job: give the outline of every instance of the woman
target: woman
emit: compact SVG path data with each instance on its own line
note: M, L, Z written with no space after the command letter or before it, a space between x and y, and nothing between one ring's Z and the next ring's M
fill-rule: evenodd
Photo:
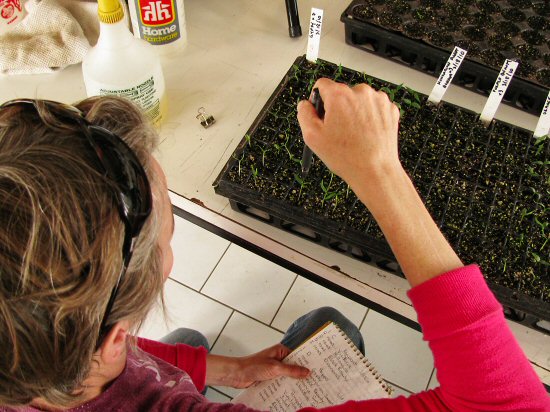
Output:
M82 410L250 410L243 405L211 404L198 392L210 384L245 387L256 381L284 375L302 379L309 371L279 362L290 350L281 343L244 359L208 355L205 349L140 340L131 346L132 336L158 296L173 262L169 243L174 226L163 171L150 154L154 144L154 133L130 104L118 99L91 99L77 105L81 111L46 102L11 102L0 108L0 244L1 250L0 301L0 346L5 354L0 361L0 406L0 411L21 407L28 411L69 409ZM502 308L488 289L477 266L464 266L437 228L399 162L397 148L398 110L385 95L362 84L351 89L323 78L316 83L325 104L325 117L321 121L309 102L299 103L298 116L305 141L329 167L347 181L377 220L413 288L409 293L434 356L440 388L406 398L350 402L327 410L410 411L419 410L550 410L549 397L503 320Z

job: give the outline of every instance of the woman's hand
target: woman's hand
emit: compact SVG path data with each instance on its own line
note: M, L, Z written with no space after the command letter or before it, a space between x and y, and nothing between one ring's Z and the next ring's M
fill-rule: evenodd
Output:
M331 170L345 180L354 188L366 180L370 180L384 174L388 170L401 169L398 154L397 141L399 117L399 111L396 105L391 102L385 93L377 91L365 84L361 84L351 87L323 78L317 81L314 87L318 88L324 103L325 115L323 121L319 118L312 104L306 100L298 104L298 118L305 142Z
M325 79L319 79L315 84L324 102L325 116L321 121L310 102L302 101L298 107L298 118L305 141L329 168L348 183L362 202L367 206L381 228L410 284L416 286L442 273L460 267L462 263L444 237L428 212L398 158L398 133L399 111L385 93L379 92L364 84L351 87Z
M228 386L236 388L245 388L258 381L270 380L279 376L288 376L294 378L304 378L309 376L310 371L306 368L296 365L290 365L282 363L282 360L290 353L290 349L281 344L278 344L263 350L255 354L243 357L230 357L208 354L207 359L206 384Z

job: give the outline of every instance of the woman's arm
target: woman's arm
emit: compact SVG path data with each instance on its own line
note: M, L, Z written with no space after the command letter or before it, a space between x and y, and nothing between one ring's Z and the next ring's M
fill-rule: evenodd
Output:
M411 285L415 286L435 276L463 265L438 228L423 203L398 158L397 139L399 111L383 92L378 92L366 85L358 85L353 88L321 78L316 84L324 101L325 109L324 120L319 119L312 105L306 101L299 103L298 116L305 141L329 168L346 180L359 198L368 208L378 223Z
M298 117L305 141L329 168L345 180L375 217L413 289L408 293L417 311L424 335L433 353L441 388L406 399L368 401L327 410L357 410L359 404L367 410L443 410L447 408L454 411L495 410L550 410L549 398L506 324L501 307L494 297L476 266L465 267L437 227L399 161L397 144L399 111L384 93L378 92L366 85L359 85L352 88L321 78L316 84L324 101L325 115L321 120L310 103L305 100L298 105Z
M289 365L281 362L291 351L280 343L252 355L241 357L232 357L210 354L202 347L197 348L182 344L168 344L143 338L137 338L137 345L140 349L177 367L187 372L190 376L198 390L202 391L206 385L217 385L244 388L257 381L269 380L279 376L289 376L297 379L309 376L309 369L296 365Z

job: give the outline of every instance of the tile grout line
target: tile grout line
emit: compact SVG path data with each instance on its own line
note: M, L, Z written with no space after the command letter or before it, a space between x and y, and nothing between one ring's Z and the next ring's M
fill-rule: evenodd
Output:
M203 297L208 299L221 305L229 309L233 312L240 314L261 324L267 327L276 331L284 334L284 331L282 331L277 328L272 326L261 320L257 319L252 316L232 307L225 303L217 299L205 294L198 291L189 286L184 284L180 281L171 278L171 280L179 285L188 289L193 292L197 293ZM234 314L232 313L230 317Z
M267 323L264 321L256 318L219 300L197 290L185 284L178 280L171 278L169 279L171 280L179 285L188 289L193 292L197 293L204 297L225 307L231 310L236 313L240 314L261 324L273 330L284 334L286 332L272 325L275 318L283 304L285 299L287 298L291 288L293 287L299 276L300 275L296 275L296 277L289 289L277 311L270 323ZM362 327L367 315L371 309L365 306L364 306L367 310L361 321L359 329ZM384 315L381 315L386 318L388 318Z
M208 386L208 390L211 391L216 392L221 395L228 398L232 399L231 397L221 391L216 387L210 386ZM208 396L207 397L208 399Z
M366 307L367 310L366 310L365 314L362 319L362 321L361 321L359 326L358 327L359 331L363 326L364 324L367 316L370 310L370 308Z
M273 328L272 324L280 311L285 301L289 295L291 290L297 281L299 276L298 274L295 274L295 277L284 296L282 299L269 324L270 327Z
M207 352L210 353L218 341L224 330L229 322L233 316L235 312L235 310L233 310L229 317L227 319L217 336L210 348L211 349Z
M386 381L393 389L393 387L398 388L409 393L410 394L415 394L415 392L410 390L406 388L396 384L390 381L385 379L385 383Z
M436 372L435 371L435 366L432 370L432 373L431 373L427 383L425 389L428 390L431 383L433 377Z
M212 269L211 271L199 289L198 292L202 294L202 290L205 286L208 281L226 254L229 248L233 243L230 242L227 247L221 255L216 264Z

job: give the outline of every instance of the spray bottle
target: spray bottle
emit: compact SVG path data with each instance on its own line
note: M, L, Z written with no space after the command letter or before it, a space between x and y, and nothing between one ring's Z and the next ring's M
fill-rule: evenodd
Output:
M124 12L119 0L98 0L98 12L100 23L100 35L97 43L84 58L82 65L84 80L88 96L106 95L114 95L128 98L140 106L147 114L155 124L159 125L165 112L165 83L159 58L151 45L144 41L136 38L130 33L124 18Z

